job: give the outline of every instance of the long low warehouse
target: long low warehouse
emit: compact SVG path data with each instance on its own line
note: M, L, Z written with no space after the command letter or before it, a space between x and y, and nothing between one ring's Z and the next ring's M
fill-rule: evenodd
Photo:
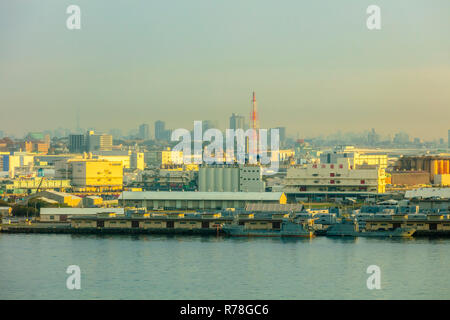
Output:
M167 209L192 210L224 209L229 208L244 209L247 203L280 204L286 204L286 195L281 192L150 192L136 192L126 191L121 194L118 202L126 207L146 208L149 210Z
M124 214L124 208L40 208L40 222L67 222L73 216L94 216L99 213L114 213L120 215Z

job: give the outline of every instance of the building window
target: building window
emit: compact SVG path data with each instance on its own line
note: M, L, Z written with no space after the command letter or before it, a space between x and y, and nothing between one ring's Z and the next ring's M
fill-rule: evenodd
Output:
M343 167L342 163L341 165L340 163L339 168L342 169Z
M361 180L361 184L365 184L365 180Z
M330 167L332 170L334 168L334 164L331 164Z
M336 175L334 173L330 173L330 177L334 177Z
M330 180L330 184L334 184L336 182L334 180Z

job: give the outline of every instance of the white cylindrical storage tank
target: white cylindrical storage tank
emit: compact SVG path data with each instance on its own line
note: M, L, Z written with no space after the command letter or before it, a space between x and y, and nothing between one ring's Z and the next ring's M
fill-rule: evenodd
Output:
M210 192L214 191L214 179L215 181L214 173L214 169L210 167L207 167L206 170L207 175L206 176L206 191Z
M231 191L234 192L238 192L240 188L239 187L239 182L240 184L239 177L239 168L237 167L233 168L232 167L232 172L231 187Z
M202 167L200 167L199 170L199 191L201 192L205 192L207 191L206 187L206 168Z
M233 168L229 167L226 167L224 170L224 192L231 192L232 190L232 176Z
M224 168L222 167L216 167L215 169L214 167L215 173L215 187L214 191L219 192L223 192L223 174Z

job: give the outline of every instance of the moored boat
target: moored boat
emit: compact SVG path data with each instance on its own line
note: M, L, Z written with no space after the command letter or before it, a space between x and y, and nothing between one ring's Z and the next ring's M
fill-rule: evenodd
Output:
M281 222L279 229L254 229L248 228L244 225L236 224L238 223L224 225L222 230L229 236L252 237L314 237L314 231L310 228L304 224L292 221L286 219Z
M329 227L326 233L326 236L340 236L363 237L409 237L413 236L417 229L408 227L404 228L399 227L391 230L364 230L360 231L357 222L353 220L346 219L341 222Z

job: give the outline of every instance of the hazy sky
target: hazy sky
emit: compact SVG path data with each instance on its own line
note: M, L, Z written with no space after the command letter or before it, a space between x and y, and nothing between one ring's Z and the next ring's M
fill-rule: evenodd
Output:
M289 134L305 136L343 131L360 131L374 127L378 132L389 133L403 131L426 138L446 137L450 124L450 0L390 0L386 1L340 0L316 1L214 0L174 0L170 1L134 0L71 0L0 0L0 130L19 135L29 131L76 127L76 108L80 109L80 127L93 127L105 131L116 126L126 132L144 122L152 124L157 119L165 120L169 128L191 128L194 120L211 119L225 127L232 112L249 115L252 90L256 91L262 127L287 125ZM374 3L381 7L382 30L370 32L366 27L366 7ZM66 25L66 7L75 3L81 7L81 30L67 30Z

